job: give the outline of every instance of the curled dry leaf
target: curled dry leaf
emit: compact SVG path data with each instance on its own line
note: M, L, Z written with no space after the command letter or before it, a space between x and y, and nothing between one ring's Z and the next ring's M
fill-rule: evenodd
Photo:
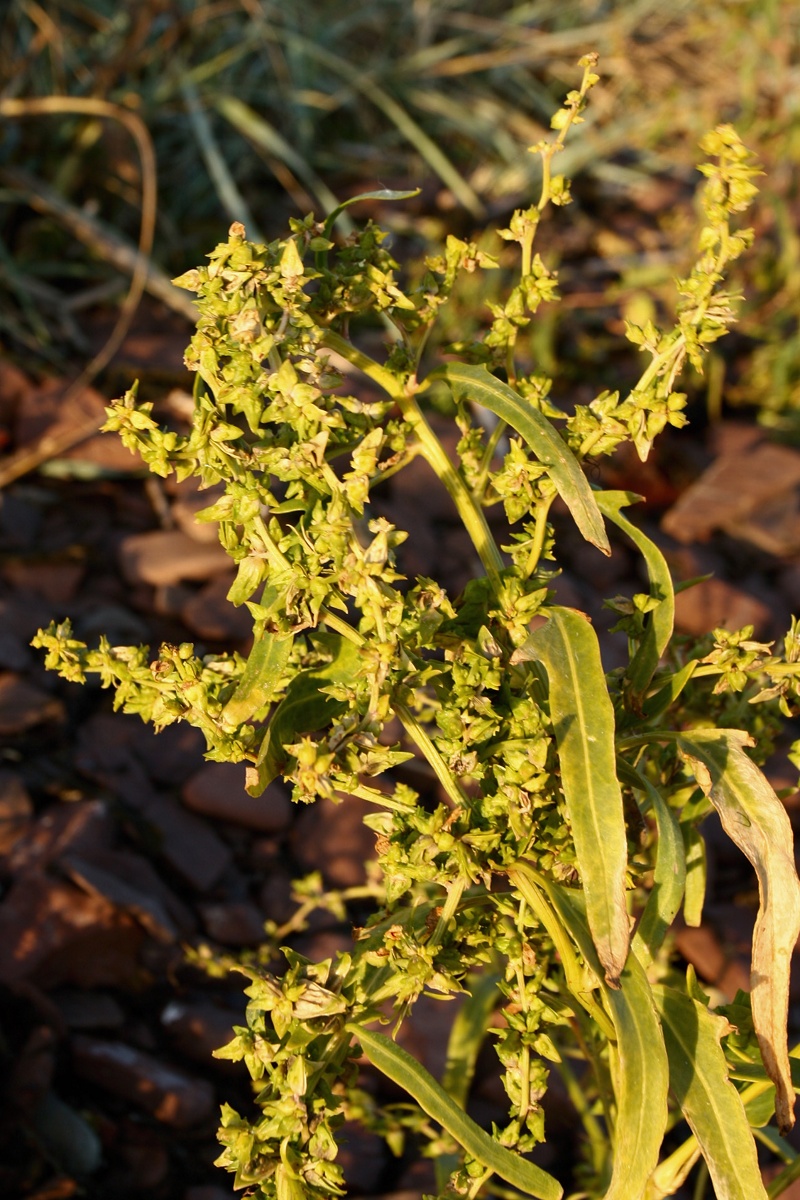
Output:
M765 1068L776 1087L776 1114L781 1132L787 1132L794 1124L794 1090L792 1086L786 1033L791 955L800 931L800 888L794 860L792 831L786 811L762 773L744 750L753 740L740 730L695 730L680 735L678 743L699 784L717 810L726 833L743 852L757 872L760 902L755 926L751 970L753 1020Z

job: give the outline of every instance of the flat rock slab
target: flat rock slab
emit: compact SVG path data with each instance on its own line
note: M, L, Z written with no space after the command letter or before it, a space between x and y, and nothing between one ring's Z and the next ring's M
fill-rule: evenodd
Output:
M231 560L219 542L198 542L180 530L156 530L146 533L129 535L121 541L119 551L120 567L126 579L133 584L143 583L158 586L175 584L183 580L204 580L230 570Z
M712 578L705 580L675 596L675 624L680 631L699 637L718 627L734 630L752 624L756 636L763 636L769 629L773 615L768 605L748 592L726 581Z
M695 541L706 541L716 529L724 529L744 522L763 506L800 485L800 453L788 447L763 443L743 451L721 455L681 496L677 502L665 515L662 522L663 529L678 541L685 544Z
M193 1077L123 1042L102 1040L78 1034L73 1040L73 1061L77 1074L107 1091L133 1103L160 1121L177 1129L184 1129L208 1120L215 1110L215 1095L213 1087L205 1080Z
M56 881L32 871L15 881L0 904L0 982L11 983L28 980L44 987L67 985L86 987L131 987L139 975L138 954L143 934L131 917L121 912L105 898L88 895L70 883Z
M223 763L207 763L188 780L182 789L182 798L185 805L196 813L239 825L261 833L272 834L286 830L291 823L293 812L291 801L282 787L275 783L271 784L259 798L252 797L244 789L245 768L243 764Z
M24 733L38 725L49 722L61 722L64 718L64 707L61 701L36 686L23 677L12 672L0 674L0 736L5 736Z

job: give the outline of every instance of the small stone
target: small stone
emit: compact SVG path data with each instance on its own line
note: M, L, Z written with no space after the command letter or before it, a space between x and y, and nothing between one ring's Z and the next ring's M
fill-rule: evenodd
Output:
M160 851L172 867L197 891L204 892L214 886L232 862L232 852L216 835L211 828L196 817L182 809L178 803L163 795L142 806L142 813L158 832L160 839Z
M697 928L684 926L676 931L675 938L676 949L696 970L702 979L712 984L716 983L726 966L726 958L718 937L710 925L705 923Z
M768 443L761 443L742 452L725 454L714 461L695 483L686 490L662 520L662 528L678 541L684 543L707 540L713 531L745 520L763 505L800 484L800 453L791 448Z
M236 607L226 597L235 576L226 574L209 582L184 603L181 609L181 615L184 622L197 636L210 641L242 641L252 633L253 619L248 609L244 606Z
M212 543L219 542L218 521L201 522L196 520L196 513L213 505L225 492L221 484L206 490L184 491L171 504L171 514L176 524L187 536L200 543Z
M183 803L195 812L264 833L272 834L284 831L290 825L293 813L291 801L280 784L273 782L260 797L252 797L244 789L244 768L242 764L224 763L207 763L187 781L182 791Z
M207 934L216 941L229 946L241 946L256 945L265 939L263 917L254 904L242 902L200 904L199 908Z
M142 932L128 915L120 912L105 899L89 896L70 884L55 881L32 871L15 880L0 904L0 981L7 983L29 980L44 988L61 985L122 987L131 985L138 976L137 952L142 939Z
M101 800L88 800L66 803L53 807L41 815L25 835L17 841L9 857L9 869L14 875L34 868L43 869L62 855L72 853L90 856L110 848L113 836L113 823L107 803Z
M0 769L0 854L7 854L18 841L31 827L31 819L33 815L33 806L26 788L20 776L9 770Z
M3 567L3 575L14 588L32 591L43 597L46 602L52 606L63 606L70 603L75 597L85 574L85 566L80 562L59 562L12 560Z
M375 858L375 834L362 823L366 809L363 802L354 797L347 797L338 803L323 798L301 812L292 830L292 848L304 871L320 870L329 886L346 887L362 884L366 878L365 861Z
M769 631L773 615L768 605L739 587L719 579L707 579L675 596L675 624L680 631L699 637L720 626L733 631L745 625L753 625L756 638Z
M113 904L134 916L148 933L159 941L169 943L179 939L177 927L159 898L142 890L120 878L114 868L124 857L111 852L102 866L74 855L66 855L59 861L62 868L76 884L90 895L105 897Z
M65 716L64 707L61 701L37 687L21 676L11 672L0 674L0 735L5 736L23 733L36 726L48 722L62 722Z
M233 1040L233 1026L245 1024L244 1006L239 1010L219 1007L206 1000L190 1003L173 1000L164 1009L161 1015L161 1022L176 1050L186 1057L207 1067L212 1064L223 1071L239 1073L240 1067L229 1060L213 1058L213 1052Z
M175 723L156 733L151 726L145 725L137 718L130 718L133 723L131 728L134 750L154 782L171 787L180 785L203 765L204 760L205 740L200 730L185 723ZM120 718L115 715L114 721Z
M186 1129L210 1119L215 1107L214 1089L207 1081L192 1076L120 1041L112 1042L77 1034L72 1043L74 1068L78 1075L101 1088L134 1104L164 1123L178 1129Z
M50 1153L64 1170L80 1176L90 1175L100 1167L102 1156L102 1144L98 1135L92 1127L79 1113L62 1101L54 1091L49 1091L37 1108L33 1120L34 1127Z
M75 1030L98 1029L120 1029L125 1023L125 1013L114 997L107 993L96 991L64 990L51 997L67 1026Z
M121 569L126 579L133 584L145 583L157 586L175 584L183 580L203 580L230 569L231 560L219 542L205 544L195 541L180 530L158 530L145 533L130 535L123 539L119 552Z

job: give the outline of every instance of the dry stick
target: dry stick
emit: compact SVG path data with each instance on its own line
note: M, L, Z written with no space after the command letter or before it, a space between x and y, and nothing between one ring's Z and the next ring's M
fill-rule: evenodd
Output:
M72 204L43 181L21 168L0 168L0 182L24 196L26 202L36 211L57 221L94 254L124 274L132 277L140 256L139 249L125 238L82 209ZM186 318L193 325L197 324L198 310L188 293L174 285L168 276L150 260L145 260L146 275L145 290L171 310ZM74 308L76 298L65 301L68 308ZM105 292L110 285L106 282L97 286ZM80 299L80 307L87 293L82 293Z
M0 116L12 118L53 114L59 115L69 112L116 120L126 128L135 142L139 155L142 174L142 206L138 254L135 261L129 290L112 333L103 347L65 392L61 402L66 407L110 361L123 341L144 291L148 269L148 259L153 243L157 199L155 154L148 130L138 115L118 105L98 99L52 96L33 99L0 99ZM43 462L83 441L100 427L103 418L97 416L59 435L45 434L34 446L26 448L9 457L0 467L0 488L36 468Z

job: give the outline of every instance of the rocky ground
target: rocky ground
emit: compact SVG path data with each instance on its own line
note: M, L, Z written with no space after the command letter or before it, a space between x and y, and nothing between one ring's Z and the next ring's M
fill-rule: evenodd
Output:
M86 641L105 631L115 643L195 641L210 650L247 647L248 617L224 600L233 573L211 527L192 520L209 495L152 478L109 435L100 435L5 489L0 507L0 1050L3 1084L0 1126L0 1196L46 1200L85 1196L93 1200L223 1200L233 1194L226 1176L212 1167L219 1103L248 1104L245 1070L210 1057L243 1017L242 977L211 978L187 959L186 946L235 952L259 944L264 920L285 921L292 913L291 878L317 869L331 886L361 882L374 839L360 824L360 803L296 810L278 783L256 802L243 791L243 767L203 762L202 737L190 728L172 727L157 737L134 716L113 715L107 692L63 684L48 674L28 642L39 626L68 615ZM678 578L713 577L678 596L678 625L688 633L752 623L760 641L782 636L800 601L800 452L767 443L752 423L723 421L704 434L675 436L645 470L624 458L615 462L607 482L646 493L649 500L643 519L670 559ZM679 932L678 948L702 978L729 997L748 984L748 952L756 887L745 861L709 822L711 889L703 927ZM475 566L446 498L420 460L393 480L380 502L396 524L415 533L404 566L410 574L433 574L457 592ZM65 414L60 381L38 384L0 360L0 427L10 452L103 406L98 394L87 394ZM608 562L582 545L564 518L559 599L588 611L602 630L609 626L601 598L642 589L633 558L621 542ZM432 1187L426 1164L393 1160L377 1140L350 1131L343 1152L351 1195L413 1200ZM126 367L148 362L163 417L185 421L188 399L180 355L186 333L171 334L158 315L128 341ZM424 1001L409 1033L413 1049L435 1070L450 1012ZM476 1117L499 1120L499 1087L488 1055L472 1097ZM297 940L304 953L325 958L348 934L329 918ZM570 1150L571 1118L556 1092L550 1111L551 1163ZM770 768L775 786L794 787L797 774L780 758ZM620 660L616 639L602 633L607 667ZM800 988L795 990L792 1021L800 1027Z

